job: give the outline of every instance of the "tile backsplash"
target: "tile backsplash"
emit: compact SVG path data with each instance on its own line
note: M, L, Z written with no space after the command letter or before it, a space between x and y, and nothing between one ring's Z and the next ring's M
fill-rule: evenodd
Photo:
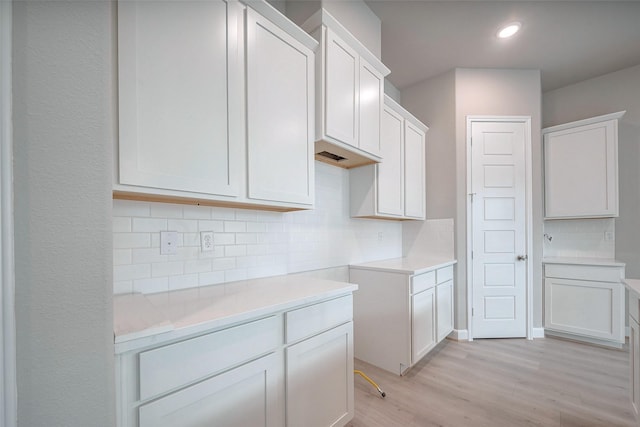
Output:
M615 226L614 219L608 218L601 219L545 220L544 225L545 236L543 240L545 257L583 257L606 258L615 258Z
M332 268L354 263L402 256L402 226L400 222L365 219L351 219L349 215L349 198L348 171L316 162L316 206L314 210L283 213L265 211L119 200L113 201L114 277L114 294L135 292L150 293L209 285L238 280ZM178 231L178 249L175 255L160 255L160 231ZM200 234L204 231L212 231L214 236L214 251L202 252L200 248Z

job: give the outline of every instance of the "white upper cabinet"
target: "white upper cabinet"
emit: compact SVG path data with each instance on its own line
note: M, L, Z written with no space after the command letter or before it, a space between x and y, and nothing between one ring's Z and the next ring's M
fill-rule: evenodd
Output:
M347 168L379 162L381 157L380 129L383 105L384 77L390 73L389 69L367 49L345 28L325 10L321 9L302 26L321 44L316 54L316 144L315 149L316 159L334 165Z
M581 218L614 217L618 216L618 161L617 157L618 121L625 111L574 122L543 129L544 140L545 192L545 218Z
M384 96L385 103L381 123L381 134L380 143L383 162L354 168L350 170L350 194L351 216L358 217L397 219L425 219L426 202L425 187L425 136L428 128L388 96Z
M207 2L181 0L172 2L120 1L118 9L119 133L117 164L115 171L114 197L136 198L253 207L265 207L285 210L313 208L314 55L318 43L265 2L250 2L248 6L233 1L215 0Z

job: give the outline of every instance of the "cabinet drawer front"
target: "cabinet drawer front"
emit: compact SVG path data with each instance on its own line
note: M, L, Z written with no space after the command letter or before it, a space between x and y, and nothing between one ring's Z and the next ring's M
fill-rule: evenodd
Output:
M610 267L586 265L572 265L550 264L545 264L545 277L550 277L592 281L615 282L620 282L624 271L622 267Z
M640 321L640 300L637 294L633 292L629 292L629 315L635 319L636 321Z
M449 266L437 270L436 272L437 282L439 284L453 279L453 266Z
M411 282L411 293L415 294L435 286L436 282L436 271L431 271L426 273L418 275L412 277Z
M299 309L286 313L286 342L290 343L298 340L318 333L352 320L353 316L353 297L350 295Z
M222 371L232 366L273 350L282 342L282 329L280 317L273 316L265 319L234 327L141 353L139 357L140 371L140 401L200 379L216 372Z

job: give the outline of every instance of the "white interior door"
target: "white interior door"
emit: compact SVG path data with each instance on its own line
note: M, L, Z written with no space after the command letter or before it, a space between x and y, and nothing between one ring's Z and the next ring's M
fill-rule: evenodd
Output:
M471 125L471 172L472 214L471 223L472 255L471 261L472 313L472 337L479 338L525 337L527 328L526 315L527 246L526 231L526 167L525 158L526 126L525 122L473 121Z

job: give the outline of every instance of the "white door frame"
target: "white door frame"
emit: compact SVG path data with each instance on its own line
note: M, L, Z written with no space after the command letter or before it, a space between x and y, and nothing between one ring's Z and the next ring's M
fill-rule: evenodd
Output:
M14 265L13 184L12 115L12 1L0 1L0 86L2 95L0 101L0 224L0 275L2 280L0 290L0 425L8 427L15 427L17 423L16 353L15 346L15 307L14 296L15 288Z
M526 252L528 256L526 263L526 281L525 285L526 305L526 339L533 339L533 297L532 293L533 275L533 237L532 226L533 222L532 189L532 161L531 116L500 116L470 115L465 118L467 122L466 131L466 157L467 167L466 174L467 178L466 189L466 216L467 220L466 229L466 268L467 290L467 324L469 341L473 341L473 323L472 318L473 296L473 267L471 255L473 230L472 225L472 207L470 200L472 189L472 179L471 168L472 164L471 145L471 127L473 122L500 122L523 123L525 127L525 210L525 229Z

